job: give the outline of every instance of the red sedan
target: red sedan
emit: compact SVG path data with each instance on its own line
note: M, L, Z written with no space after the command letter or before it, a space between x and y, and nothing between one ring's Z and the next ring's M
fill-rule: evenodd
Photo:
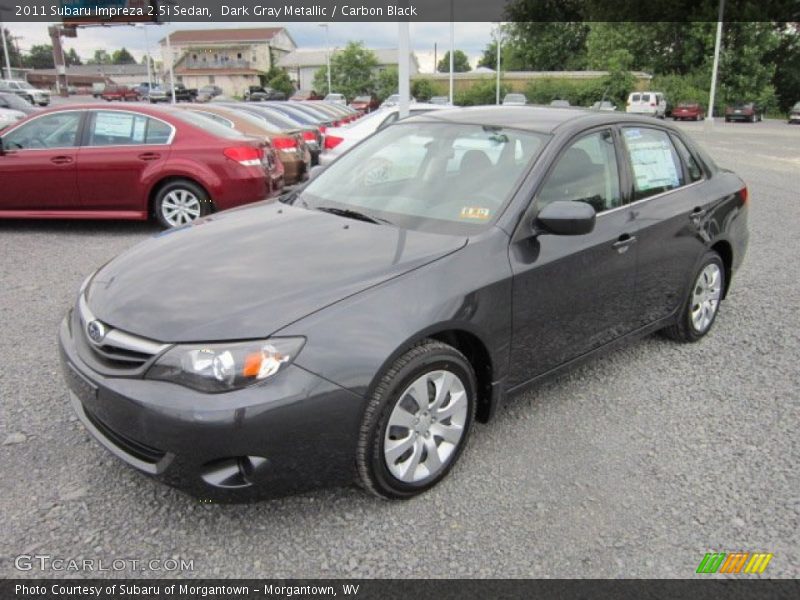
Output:
M262 140L256 140L195 113L144 106L112 108L96 105L79 105L37 113L4 131L0 140L0 218L103 218L145 220L153 216L166 228L182 226L206 214L275 196L281 191L274 186L271 172L281 168L273 150Z
M697 103L681 102L672 110L672 116L674 120L683 120L688 119L697 121L705 119L705 112L703 106Z

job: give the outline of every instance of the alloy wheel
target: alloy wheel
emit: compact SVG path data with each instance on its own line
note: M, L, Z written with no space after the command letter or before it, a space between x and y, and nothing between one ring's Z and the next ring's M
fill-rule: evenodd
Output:
M699 275L693 289L691 308L691 319L695 330L700 333L704 332L710 327L718 308L721 295L721 270L717 264L711 263L704 268Z
M163 218L170 226L175 227L181 226L189 223L200 217L201 213L201 206L200 201L196 195L190 191L185 189L176 189L169 192L164 198L161 205L161 210Z
M469 404L465 385L457 375L447 370L436 370L424 374L411 383L401 394L389 418L384 437L383 450L387 468L394 477L405 483L416 483L436 476L447 466L462 440L467 421Z

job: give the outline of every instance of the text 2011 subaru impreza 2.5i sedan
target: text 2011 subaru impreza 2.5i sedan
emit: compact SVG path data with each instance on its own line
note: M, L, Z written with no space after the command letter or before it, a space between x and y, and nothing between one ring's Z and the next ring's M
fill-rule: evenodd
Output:
M676 128L641 116L525 107L444 110L404 120L365 140L285 200L222 212L146 242L117 257L85 281L76 304L60 328L60 346L72 402L82 422L107 449L136 468L202 497L223 500L249 499L356 481L380 497L407 498L432 487L446 475L464 449L473 421L487 421L500 402L538 380L621 341L661 330L680 342L699 341L710 329L747 247L747 188L735 174L719 168Z

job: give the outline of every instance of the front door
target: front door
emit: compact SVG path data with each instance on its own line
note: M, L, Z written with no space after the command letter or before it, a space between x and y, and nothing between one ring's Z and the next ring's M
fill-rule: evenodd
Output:
M556 199L591 203L597 213L595 228L590 234L576 236L564 236L545 233L511 244L510 258L514 275L512 303L513 332L509 386L513 387L569 361L631 331L634 327L634 302L637 248L631 230L630 210L621 191L618 149L612 129L601 129L581 136L569 144L556 160L535 200L537 210Z
M83 114L79 111L68 111L44 115L27 122L2 135L3 151L0 160L0 211L67 211L80 209L76 177L77 142Z

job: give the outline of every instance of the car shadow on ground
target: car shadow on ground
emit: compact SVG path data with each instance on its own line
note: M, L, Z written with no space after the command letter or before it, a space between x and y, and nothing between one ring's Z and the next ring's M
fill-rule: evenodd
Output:
M0 219L0 233L30 233L61 234L65 233L86 234L117 234L126 235L133 234L156 235L164 230L158 224L148 221L130 221L96 220L88 219L82 220L16 219Z

